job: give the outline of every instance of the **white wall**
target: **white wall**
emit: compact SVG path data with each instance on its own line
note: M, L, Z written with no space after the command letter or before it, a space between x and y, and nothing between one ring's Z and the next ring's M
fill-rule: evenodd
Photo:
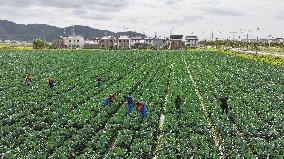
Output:
M68 48L83 48L84 46L84 38L81 36L68 36L70 37L65 37L64 40L64 45Z

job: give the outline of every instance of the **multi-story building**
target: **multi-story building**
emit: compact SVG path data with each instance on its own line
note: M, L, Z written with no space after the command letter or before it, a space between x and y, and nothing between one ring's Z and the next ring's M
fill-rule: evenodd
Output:
M148 45L145 40L141 37L134 37L132 38L131 39L131 48L136 49L147 49L148 47Z
M160 38L154 37L156 38L147 37L146 39L145 37L145 41L149 46L149 47L157 49L162 49L167 47L168 46L167 39L165 38Z
M62 48L60 49L65 48L64 43L64 38L61 36L57 38L52 41L52 45L56 48Z
M84 46L84 38L82 36L78 35L71 35L73 36L64 37L63 40L64 46L65 48L74 49L83 48Z
M170 35L169 44L169 49L173 49L175 50L184 48L183 35Z
M167 39L165 38L154 38L151 43L152 46L157 49L164 49L168 46Z
M142 43L140 42L144 39L141 37L132 37L131 40L131 44L132 46L138 43Z
M198 37L196 36L186 36L185 39L185 47L190 48L197 48L198 46Z
M117 39L114 37L110 36L106 36L100 39L100 44L102 49L113 49L117 44Z
M84 48L89 49L99 49L100 48L100 44L95 42L94 40L88 40L84 42Z
M127 36L120 36L122 37L118 38L117 47L119 49L130 49L131 47L130 42L130 38Z

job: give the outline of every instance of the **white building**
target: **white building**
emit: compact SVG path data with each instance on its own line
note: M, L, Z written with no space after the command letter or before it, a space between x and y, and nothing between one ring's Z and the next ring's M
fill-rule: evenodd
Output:
M119 49L130 49L131 48L130 41L131 39L127 36L120 36L122 37L118 38L117 47Z
M152 45L151 43L153 43L153 38L151 37L147 37L144 39L147 44Z
M131 40L131 48L136 49L147 49L148 47L148 43L146 43L146 39L145 41L142 37L132 37Z
M144 39L141 37L132 37L131 40L131 44L132 46L138 43L142 43L140 42Z
M84 46L84 38L82 36L78 35L71 35L73 36L64 37L63 39L63 43L65 47L65 48L74 49L79 48L83 48Z
M197 48L198 46L198 37L196 36L186 36L185 39L185 47L192 48Z

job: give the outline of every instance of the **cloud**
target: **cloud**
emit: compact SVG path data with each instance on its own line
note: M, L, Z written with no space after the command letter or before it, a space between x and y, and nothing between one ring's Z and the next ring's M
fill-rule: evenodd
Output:
M223 8L218 7L214 8L207 8L205 11L205 13L210 15L225 16L247 16L247 14L238 10Z
M117 11L129 5L129 4L128 0L1 0L2 5L8 6L21 7L31 7L35 6L46 7L52 7L65 9L70 8L83 8L94 9L102 11L110 12L113 11Z
M162 0L161 2L165 3L163 4L171 5L182 1L178 0Z
M278 20L284 20L284 12L282 11L278 11L274 13L274 18Z
M85 10L81 9L73 9L72 12L73 16L74 16L86 19L93 20L108 20L112 19L113 16L110 14L104 14L101 12L95 11L89 12Z
M114 31L122 31L125 25L132 30L151 33L158 32L166 35L173 26L176 32L182 33L195 32L199 31L201 35L208 36L202 32L214 29L215 30L220 29L224 32L228 32L234 30L253 28L259 27L284 26L284 15L282 11L284 6L283 0L222 0L0 0L0 19L5 19L24 24L37 23L42 23L64 27L69 25L76 24L97 27L101 29L108 29ZM284 33L283 28L275 31L270 29L268 32Z
M178 16L174 18L170 18L165 20L162 20L158 23L156 24L164 24L175 25L179 25L189 23L194 21L203 19L203 17L201 16L194 16L184 15L182 16Z

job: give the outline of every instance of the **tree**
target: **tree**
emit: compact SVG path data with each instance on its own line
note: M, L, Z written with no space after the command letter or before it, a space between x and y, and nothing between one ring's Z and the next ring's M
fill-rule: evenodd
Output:
M43 49L47 46L46 42L40 39L35 39L33 42L33 49Z

